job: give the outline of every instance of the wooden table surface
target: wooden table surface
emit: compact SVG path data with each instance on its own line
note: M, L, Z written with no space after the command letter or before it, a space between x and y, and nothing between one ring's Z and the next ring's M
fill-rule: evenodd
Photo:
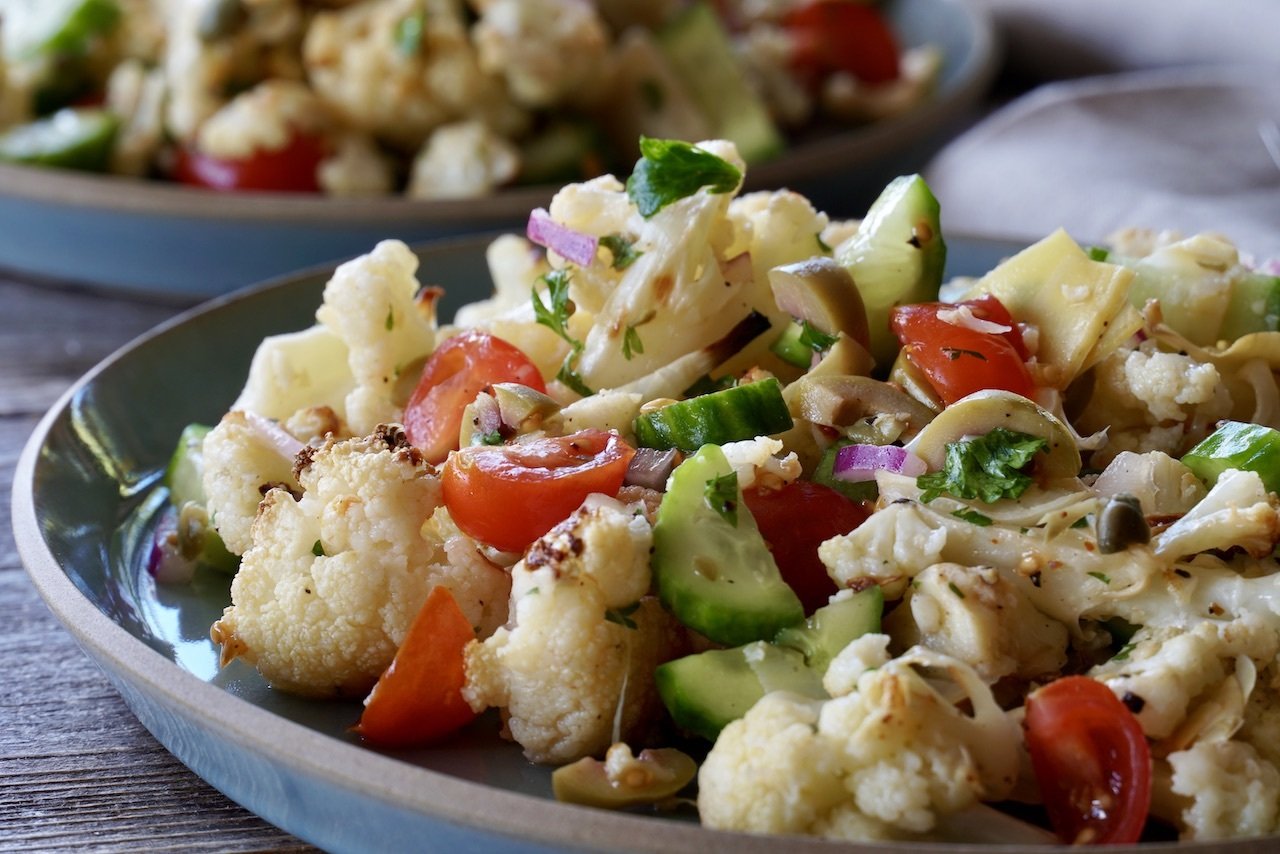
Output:
M5 500L0 501L0 659L6 663L0 686L0 850L45 851L297 851L314 849L245 810L202 781L165 750L137 721L113 686L51 614L37 594L15 551L9 501L17 458L40 416L77 377L118 347L184 307L27 282L0 271L0 487Z

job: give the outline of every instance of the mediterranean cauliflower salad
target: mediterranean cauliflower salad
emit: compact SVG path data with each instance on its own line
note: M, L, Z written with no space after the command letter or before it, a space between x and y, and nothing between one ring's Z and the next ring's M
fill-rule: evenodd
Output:
M174 515L157 535L151 571L172 582L200 561L233 570L229 605L211 630L224 659L250 662L275 689L315 698L364 698L358 734L383 749L440 742L490 708L530 761L550 765L559 799L607 807L692 803L708 828L865 840L1120 842L1252 836L1280 831L1280 391L1280 279L1220 236L1132 232L1087 249L1057 231L977 278L943 280L945 249L937 202L918 175L895 179L860 221L834 222L792 191L739 194L746 165L732 143L644 139L634 173L568 185L530 218L526 236L502 236L487 249L495 291L442 324L434 312L440 293L408 247L390 240L336 269L311 327L262 341L238 400L214 427L189 427L166 474Z
M928 95L941 65L936 47L904 48L875 0L278 0L0 0L0 160L168 179L213 189L318 192L345 197L401 193L424 199L477 197L514 184L556 184L595 176L633 161L637 136L731 139L750 163L781 154L788 137L881 119L905 111Z

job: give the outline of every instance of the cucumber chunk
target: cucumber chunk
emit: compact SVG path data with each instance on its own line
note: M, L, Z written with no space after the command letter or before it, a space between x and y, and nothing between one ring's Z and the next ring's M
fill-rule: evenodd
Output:
M730 388L677 402L636 417L634 431L641 446L665 450L671 448L692 452L708 444L718 445L783 432L792 428L793 421L783 397L781 385L777 379L771 378Z
M863 299L869 327L872 353L881 369L888 370L900 346L889 327L889 313L894 305L937 300L947 256L940 223L940 206L924 179L918 175L899 176L889 183L872 205L857 232L836 248L835 257L850 273Z
M802 340L804 330L800 323L792 321L783 331L771 346L771 351L784 361L794 366L807 370L813 362L814 350Z
M695 101L710 121L713 137L727 139L735 143L741 156L748 164L764 161L781 153L784 142L764 103L748 84L741 64L717 15L707 3L697 2L689 6L658 33L658 45L672 68L684 83Z
M48 117L14 127L0 135L0 161L101 172L106 171L119 122L112 113L99 109L82 109L64 108Z
M825 674L831 662L850 642L863 635L880 631L883 606L883 592L879 586L873 586L818 609L801 625L783 628L774 640L777 645L798 651L803 655L807 666L820 678Z
M684 461L671 475L654 524L652 565L659 596L664 605L684 624L719 644L736 645L774 637L781 628L804 620L804 609L799 599L783 579L753 519L743 506L741 491L735 487L727 502L737 514L724 513L707 499L708 485L734 473L722 450L709 444ZM734 522L725 517L736 514Z
M681 727L714 742L726 724L743 716L758 700L771 691L783 690L817 699L827 698L818 675L806 665L803 655L796 650L759 641L727 650L713 650L670 661L659 666L655 672L656 684L661 698L675 721Z
M1280 278L1259 273L1247 273L1235 281L1219 335L1221 339L1232 341L1247 334L1280 330Z
M115 0L15 0L4 6L4 53L17 59L27 59L40 54L81 54L91 39L109 32L121 18L121 12Z
M200 563L228 573L235 573L240 559L228 551L205 511L206 497L202 485L203 463L203 442L211 427L199 424L190 424L183 430L163 476L163 485L168 489L170 502L177 512L179 541L184 555Z
M1229 421L1223 423L1211 434L1184 455L1181 461L1199 477L1212 486L1223 472L1229 469L1257 472L1268 491L1280 493L1280 431L1260 425L1241 422Z

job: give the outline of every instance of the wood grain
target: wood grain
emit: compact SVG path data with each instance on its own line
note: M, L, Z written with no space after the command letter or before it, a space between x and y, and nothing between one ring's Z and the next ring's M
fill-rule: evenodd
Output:
M0 503L0 657L7 667L0 685L0 851L311 851L316 850L245 810L202 781L160 746L134 717L116 690L45 607L21 566L14 543L9 501ZM19 281L0 273L0 495L10 496L17 457L41 414L86 370L112 351L178 311L177 307Z

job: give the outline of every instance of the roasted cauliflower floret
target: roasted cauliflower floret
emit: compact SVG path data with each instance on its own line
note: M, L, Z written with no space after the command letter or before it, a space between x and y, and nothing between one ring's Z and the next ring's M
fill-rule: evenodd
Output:
M1280 830L1280 771L1247 743L1236 741L1200 742L1188 750L1173 753L1167 758L1173 770L1172 788L1175 793L1190 799L1191 805L1182 811L1182 839L1218 839L1272 834Z
M203 447L202 485L211 522L217 530L228 550L235 554L242 554L252 546L252 528L264 495L276 486L295 491L300 488L293 472L295 456L277 442L272 442L267 428L255 421L255 414L233 409L206 435Z
M493 600L501 597L505 575L494 567L483 586L471 565L454 568L421 530L441 503L437 472L407 442L399 428L389 427L361 439L331 440L299 457L300 499L281 488L269 491L253 527L253 544L245 553L231 589L232 603L212 629L213 640L222 645L224 661L239 657L255 665L271 685L287 692L316 697L364 696L390 662L432 586L447 585L473 625L482 625Z
M328 130L332 122L326 105L303 82L286 80L268 80L238 95L206 120L198 133L197 144L202 153L222 159L236 160L250 157L258 152L276 152L285 148L299 133L311 136L319 135Z
M617 740L635 744L660 707L652 676L656 666L680 652L681 633L674 621L648 592L650 585L649 552L652 537L649 524L640 509L597 495L571 516L531 546L525 558L513 568L510 626L467 648L465 697L473 708L502 707L510 734L533 762L566 763L587 756L601 756Z
M493 132L482 122L471 120L443 125L432 132L426 144L415 160L407 192L409 196L423 199L468 198L488 195L515 178L520 168L519 150L504 137Z
M810 700L783 692L768 693L742 718L726 726L700 770L698 806L704 824L721 829L776 833L803 833L849 840L917 838L933 829L938 816L958 811L982 799L998 799L1009 792L1017 775L1021 737L1016 724L999 709L985 685L969 667L947 657L917 648L859 676L855 692L827 701ZM973 706L969 714L942 697L916 670L919 666L949 677Z
M503 76L515 100L528 108L544 107L568 100L582 100L584 91L599 85L609 44L608 33L593 4L584 0L471 0L481 14L472 31L481 69L488 73Z

